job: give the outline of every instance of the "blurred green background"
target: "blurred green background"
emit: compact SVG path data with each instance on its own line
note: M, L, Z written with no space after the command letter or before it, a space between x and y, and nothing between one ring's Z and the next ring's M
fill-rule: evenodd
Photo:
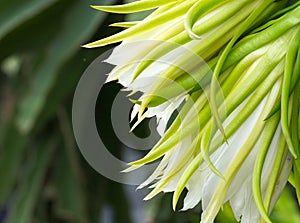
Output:
M147 190L136 191L134 186L121 185L103 177L91 168L82 157L76 145L73 134L71 120L72 99L77 84L83 72L94 59L113 46L94 49L83 49L81 45L112 34L120 30L119 28L108 28L109 24L125 20L135 20L145 15L141 14L127 17L100 12L90 8L89 5L120 4L124 1L94 0L0 0L0 163L0 223L48 223L52 222L81 223L162 223L171 222L190 223L199 222L200 206L191 211L174 213L171 209L171 194L161 195L148 202L141 201ZM101 109L109 106L115 94L121 87L116 84L112 84L103 89L106 100L97 102L99 109L97 119L106 129L103 136L111 141L113 153L122 156L122 146L114 139L108 111ZM273 215L274 222L300 222L299 209L292 190L286 190ZM236 222L231 219L230 208L225 207L215 222Z

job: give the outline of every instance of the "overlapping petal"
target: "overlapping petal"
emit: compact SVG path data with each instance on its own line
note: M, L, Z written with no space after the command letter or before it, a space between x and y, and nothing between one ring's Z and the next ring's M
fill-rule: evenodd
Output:
M188 191L184 200L183 211L192 208L201 201L203 211L200 223L212 223L221 207L227 202L231 205L235 218L243 223L258 222L261 217L265 222L270 222L269 215L290 174L294 177L293 183L299 196L300 183L297 178L300 174L299 162L294 160L299 154L300 113L299 108L300 88L300 11L299 2L286 9L286 1L257 0L225 1L196 0L182 1L157 1L143 0L123 6L115 6L95 7L98 9L112 12L127 13L157 8L150 16L115 35L86 45L88 47L94 47L122 41L106 61L116 66L108 77L108 81L118 80L128 91L143 93L136 101L131 118L138 117L137 126L144 118L156 116L161 139L144 158L129 163L135 168L162 158L156 170L140 187L150 186L154 190L144 199L149 199L161 192L174 192L173 201L173 209L185 187ZM176 118L170 122L171 116L177 112Z

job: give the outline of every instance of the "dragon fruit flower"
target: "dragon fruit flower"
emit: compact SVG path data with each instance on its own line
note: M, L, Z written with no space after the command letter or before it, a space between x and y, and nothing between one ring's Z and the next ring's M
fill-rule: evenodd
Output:
M158 130L162 137L144 158L130 163L132 170L157 160L159 164L153 173L139 188L150 186L152 190L145 199L150 199L161 192L173 192L173 207L175 209L182 190L187 189L182 210L192 209L201 201L202 209L201 223L212 223L224 204L229 203L237 221L244 223L261 222L271 222L269 216L288 180L294 185L299 198L300 183L298 179L300 175L299 152L299 127L300 113L299 109L300 89L300 9L299 2L285 9L286 1L246 1L172 0L174 1L144 0L120 6L92 6L97 9L117 13L130 13L152 9L156 9L142 21L119 23L112 25L127 27L122 32L86 45L86 47L97 47L122 41L106 61L116 66L108 77L108 81L118 80L126 89L134 94L141 91L142 96L136 100L132 113L132 119L137 115L139 124L144 118L156 116L158 120ZM176 118L168 125L175 110L179 111Z

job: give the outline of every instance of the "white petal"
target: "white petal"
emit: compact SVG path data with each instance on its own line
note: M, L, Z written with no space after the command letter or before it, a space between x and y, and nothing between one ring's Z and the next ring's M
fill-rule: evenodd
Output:
M265 103L264 99L260 104L240 127L233 135L233 136L229 138L229 144L223 144L218 150L223 150L225 155L222 154L218 157L214 157L214 153L212 156L212 160L216 167L221 173L225 173L228 167L246 141L248 137L253 129L260 115L262 110ZM213 173L212 172L210 176L207 180L203 188L203 196L202 205L204 211L210 202L217 187L219 183L222 179L218 176ZM247 171L244 174L248 175L253 173Z
M182 103L184 101L185 97L184 95L180 95L174 99L171 100L173 101L168 101L169 105L168 106L164 111L164 112L157 114L158 122L158 124L157 129L159 134L162 135L164 134L166 129L167 129L167 125L172 115L175 111L175 110L179 108L179 107Z
M130 118L130 122L132 122L138 113L140 108L140 105L136 104L133 106L133 107Z
M224 198L224 202L226 202L233 197L236 192L241 189L245 181L250 181L250 184L244 185L247 186L247 192L249 188L251 191L252 189L252 183L251 185L252 175L253 171L256 157L259 146L261 142L261 138L260 138L249 155L248 156L240 168L240 169L237 173L229 188L225 200Z
M258 222L258 221L260 217L259 213L256 207L256 205L254 201L252 192L252 188L251 186L249 187L248 185L252 185L251 178L249 178L246 182L245 186L246 190L244 190L245 204L243 210L241 223L251 223Z
M181 162L181 159L187 149L187 148L191 143L191 138L189 137L185 139L173 150L169 152L173 153L172 154L169 160L169 161L168 165L164 171L164 173L161 180L165 180L165 177L169 175L172 170L174 170L174 166L180 162ZM166 192L174 192L180 179L185 169L186 168L182 168L179 173L176 174L164 188L163 191Z
M104 61L113 65L124 66L131 63L139 58L141 58L146 54L148 50L152 48L155 42L153 41L137 41L133 43L131 42L124 42L114 48L113 51L109 57Z
M225 202L229 199L234 214L237 221L238 221L242 218L242 223L249 222L257 222L252 220L254 219L249 216L256 216L258 219L259 215L258 211L255 207L255 203L252 195L248 194L248 191L252 191L252 175L248 175L247 180L244 180L245 183L241 186L234 185L234 182L232 186L231 185L232 191L228 193ZM276 154L278 143L280 137L281 131L280 125L279 125L271 143L269 149L268 153L266 157L262 174L261 190L264 192L267 186L269 177L272 172L272 167ZM241 176L239 176L241 171L240 170L237 176L236 176L234 181L239 180ZM252 167L250 166L251 171L253 171L254 163L255 165L255 160L252 160ZM233 188L240 188L235 192ZM250 208L246 206L246 203L250 205ZM264 196L264 193L261 194Z
M114 65L123 66L132 62L133 61L137 61L145 56L148 52L161 43L161 41L157 41L155 37L165 32L165 30L182 20L182 17L168 21L162 25L161 25L146 31L133 36L123 41L121 44L114 48L110 56L104 61Z
M132 78L135 68L151 50L155 48L163 42L155 39L162 34L168 29L176 24L184 18L180 17L169 21L164 24L133 36L123 41L119 46L115 47L111 54L104 62L106 62L116 66L114 70L108 75L107 82L118 79L122 77L121 84L126 83L122 86L128 86L128 84Z
M211 174L211 170L208 168L207 168L204 170L198 169L193 175L187 184L187 186L186 187L188 191L186 196L184 200L184 205L182 209L183 211L186 210L193 208L199 203L202 197L202 189L206 180L209 176Z
M136 189L140 189L150 184L155 180L163 173L163 168L164 170L167 165L169 160L170 154L166 154L163 158L161 162L160 162L158 166L152 174Z

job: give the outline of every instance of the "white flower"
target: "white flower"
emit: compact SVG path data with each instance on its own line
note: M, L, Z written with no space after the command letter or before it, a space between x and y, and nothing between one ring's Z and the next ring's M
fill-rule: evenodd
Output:
M300 8L297 3L287 10L279 13L280 17L272 20L255 30L253 28L268 19L272 14L285 5L286 1L257 0L225 1L194 0L184 1L154 1L144 0L121 6L97 7L102 10L127 13L158 7L148 18L136 23L125 23L129 28L113 36L88 44L87 47L101 46L119 41L123 41L113 52L106 62L114 64L116 68L108 75L108 81L118 80L131 93L141 92L142 96L135 101L131 119L138 117L137 126L144 118L156 116L158 123L158 130L162 137L159 141L144 158L130 163L130 171L158 159L162 158L156 170L139 188L149 186L154 189L145 199L149 199L161 192L174 192L173 209L185 187L188 191L184 201L183 211L192 208L201 201L203 211L200 223L212 223L220 209L227 201L231 205L235 218L243 223L259 222L260 218L269 223L269 216L290 174L293 163L299 152L298 126L292 123L298 122L299 113L298 109L300 94L294 90L296 85L300 87L298 64L300 48ZM168 128L167 124L176 109L179 114ZM242 38L249 31L253 32Z

